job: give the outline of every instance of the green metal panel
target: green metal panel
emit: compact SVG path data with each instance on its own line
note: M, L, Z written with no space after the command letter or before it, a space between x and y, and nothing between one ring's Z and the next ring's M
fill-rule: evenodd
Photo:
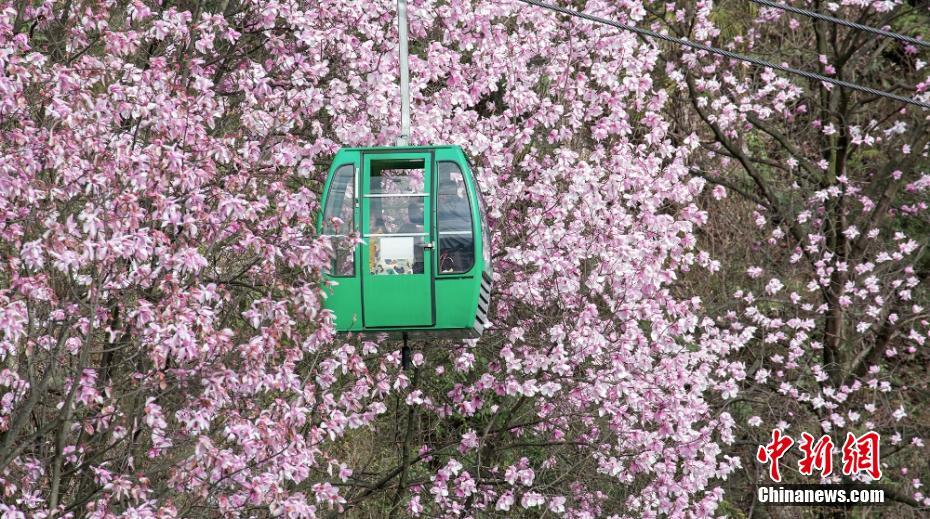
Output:
M334 160L323 194L329 194L333 173L344 164L355 164L358 202L355 215L356 229L366 242L355 250L355 277L324 276L327 282L337 282L335 286L327 286L325 307L335 313L337 332L381 333L459 337L478 337L485 327L490 296L491 266L482 253L489 236L485 233L476 183L464 153L459 146L433 146L429 147L353 148L340 150ZM372 234L397 234L372 232L372 207L378 203L372 195L370 181L372 171L385 161L423 160L425 196L416 197L424 201L422 243L438 245L437 222L437 197L436 164L445 161L454 162L462 171L470 203L475 262L467 272L440 274L436 248L422 248L422 272L388 275L372 273L372 261L381 258L375 250L380 243L372 243ZM322 228L322 212L318 227Z

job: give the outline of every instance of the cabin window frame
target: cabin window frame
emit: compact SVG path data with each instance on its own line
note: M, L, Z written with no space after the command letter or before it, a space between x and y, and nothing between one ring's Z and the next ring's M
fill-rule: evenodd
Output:
M336 167L326 194L326 205L322 208L321 225L321 236L331 238L349 238L356 229L358 223L357 206L359 182L359 169L355 163L345 163ZM337 184L336 180L344 168L352 168L352 177L346 185L343 195L342 205L348 204L352 216L352 220L348 230L349 234L328 234L324 232L328 226L326 212L333 200L333 192ZM358 245L352 247L351 260L351 274L337 274L336 263L337 259L333 257L330 263L322 272L330 278L355 278L358 272ZM345 192L352 189L352 196L348 197Z
M445 159L436 161L436 209L434 226L436 231L436 277L457 277L466 276L473 272L478 262L477 257L476 234L475 203L472 199L472 194L477 192L477 187L472 176L471 181L470 185L468 176L460 163L454 160ZM469 223L471 235L471 263L467 269L454 271L442 272L441 267L442 248L441 243L441 231L440 202L441 197L439 175L440 166L445 163L453 165L457 169L465 187L468 206ZM480 220L478 224L480 230Z
M364 213L368 221L367 229L362 225L362 237L368 240L369 264L367 274L371 276L390 275L417 275L430 274L427 270L431 265L421 258L420 262L413 261L411 272L396 273L378 272L370 262L373 254L379 254L376 250L375 241L380 242L384 238L413 238L414 259L418 250L424 258L426 246L432 241L432 233L429 227L433 226L434 218L429 218L430 226L426 226L427 212L432 210L432 188L426 189L427 181L426 174L433 175L429 167L430 159L424 158L410 160L406 159L381 161L373 158L366 169L365 188L362 197L367 201ZM375 213L372 211L374 200L378 200L378 205L382 217L386 215L384 201L398 199L427 199L429 206L421 201L421 230L405 231L388 231L385 227L374 232L373 226ZM413 191L392 193L383 191L383 184L373 193L371 182L376 178L374 171L378 172L377 177L390 179L393 177L381 175L386 171L422 171L422 186L412 185ZM416 268L418 264L422 270L418 272ZM405 207L410 208L409 201Z

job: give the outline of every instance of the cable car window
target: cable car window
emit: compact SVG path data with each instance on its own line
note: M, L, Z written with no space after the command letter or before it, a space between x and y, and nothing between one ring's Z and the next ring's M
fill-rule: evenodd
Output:
M424 216L423 199L419 197L396 196L398 197L385 197L370 199L369 234L424 234Z
M459 166L453 162L438 162L438 186L437 215L439 244L439 270L440 274L463 273L471 269L475 261L472 213L464 177Z
M354 246L350 237L354 227L354 178L355 166L350 164L338 168L331 183L323 216L323 235L330 237L333 253L333 260L327 271L330 275L343 276L354 276Z
M398 164L409 167L401 167L378 169L374 169L370 176L369 194L423 194L425 189L423 161L409 161L411 162Z
M428 233L424 223L426 193L424 164L421 160L395 164L373 165L369 182L369 192L365 195L368 200L369 270L372 274L391 275L424 274L424 246L428 240Z

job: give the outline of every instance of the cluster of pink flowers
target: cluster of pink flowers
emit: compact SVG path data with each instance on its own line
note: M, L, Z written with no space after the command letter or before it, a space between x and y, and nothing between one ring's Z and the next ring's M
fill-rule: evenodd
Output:
M726 310L715 317L718 323L754 335L744 377L740 384L741 399L769 402L765 409L757 405L737 431L745 438L762 438L774 428L796 431L820 426L819 436L880 431L883 447L897 450L895 458L882 460L887 483L899 485L894 500L916 507L930 505L919 479L902 478L925 460L924 429L909 413L925 396L926 341L930 333L930 314L920 301L926 301L926 231L927 163L930 121L927 111L888 100L873 105L845 90L813 82L807 87L764 70L737 70L730 61L686 52L682 61L690 70L677 69L672 73L710 134L694 157L705 165L711 183L750 186L742 202L754 206L754 229L744 230L754 253L745 280L732 286ZM930 99L923 86L930 77L914 46L853 31L841 32L848 46L821 46L819 58L802 67L827 75L841 72L861 83L872 83L895 71L917 81L916 98ZM807 29L800 32L797 16L766 7L747 25L746 36L730 44L741 52L767 52L774 37L785 46L802 46L837 27L800 18ZM903 6L901 2L845 0L824 4L836 16L875 25ZM712 37L720 33L711 19L711 2L700 2L692 30ZM880 43L903 49L901 61L887 60L871 71L873 45Z
M775 245L795 238L790 260L814 265L807 288L752 266L749 286L733 294L743 310L713 320L696 297L682 297L672 289L681 272L722 268L711 255L697 249L696 232L709 218L697 202L706 182L688 170L701 145L693 135L679 142L667 113L673 88L688 88L681 70L661 67L659 49L628 34L508 2L411 0L413 144L460 143L473 160L494 228L495 288L491 327L481 341L445 342L414 355L412 371L402 371L396 343L335 336L320 288L320 273L332 249L313 229L327 161L340 146L389 145L398 134L395 2L242 1L189 10L158 2L10 2L0 2L0 285L0 517L253 515L258 510L289 517L316 517L364 506L369 497L416 517L549 512L567 517L714 515L724 495L719 482L741 465L739 457L725 455L741 424L710 402L732 399L749 382L780 384L778 392L824 410L824 430L866 420L883 398L852 411L842 402L861 393L888 394L891 375L864 360L861 380L846 380L814 360L813 322L821 312L811 296L843 278L842 304L862 310L856 333L882 327L894 302L896 331L912 341L881 356L912 355L927 335L923 308L908 304L919 281L911 264L922 245L902 232L881 248L878 229L850 226L842 233L862 255L853 260L829 255L821 213L840 199L863 211L883 205L850 180L816 191L788 227L773 225L771 209L759 206L756 219ZM750 107L762 119L799 115L798 88L771 73L759 90L711 66L693 84L724 134L739 133ZM375 474L351 449L415 418L443 430L427 440L408 431L398 469ZM647 13L642 2L586 2L588 12L638 23ZM758 337L776 353L752 370L730 356ZM906 130L888 121L849 129L859 142L893 138ZM698 40L714 34L708 2L698 2ZM915 195L930 189L926 174L904 186ZM818 162L794 158L792 167L822 171ZM761 299L776 299L792 310L776 313ZM831 382L811 391L808 373ZM711 196L722 203L729 192L717 185ZM698 66L700 58L687 54L681 67ZM899 210L924 212L923 201ZM718 94L735 88L736 101Z

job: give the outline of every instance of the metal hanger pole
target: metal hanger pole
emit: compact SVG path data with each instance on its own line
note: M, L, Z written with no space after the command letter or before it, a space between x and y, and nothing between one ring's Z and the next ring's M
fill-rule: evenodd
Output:
M401 133L397 142L397 146L405 146L409 145L410 133L410 109L409 86L408 53L407 5L405 0L398 0L399 55L400 67L401 122Z
M401 362L403 371L408 371L410 364L410 349L408 346L408 336L405 331L403 334L403 342Z

